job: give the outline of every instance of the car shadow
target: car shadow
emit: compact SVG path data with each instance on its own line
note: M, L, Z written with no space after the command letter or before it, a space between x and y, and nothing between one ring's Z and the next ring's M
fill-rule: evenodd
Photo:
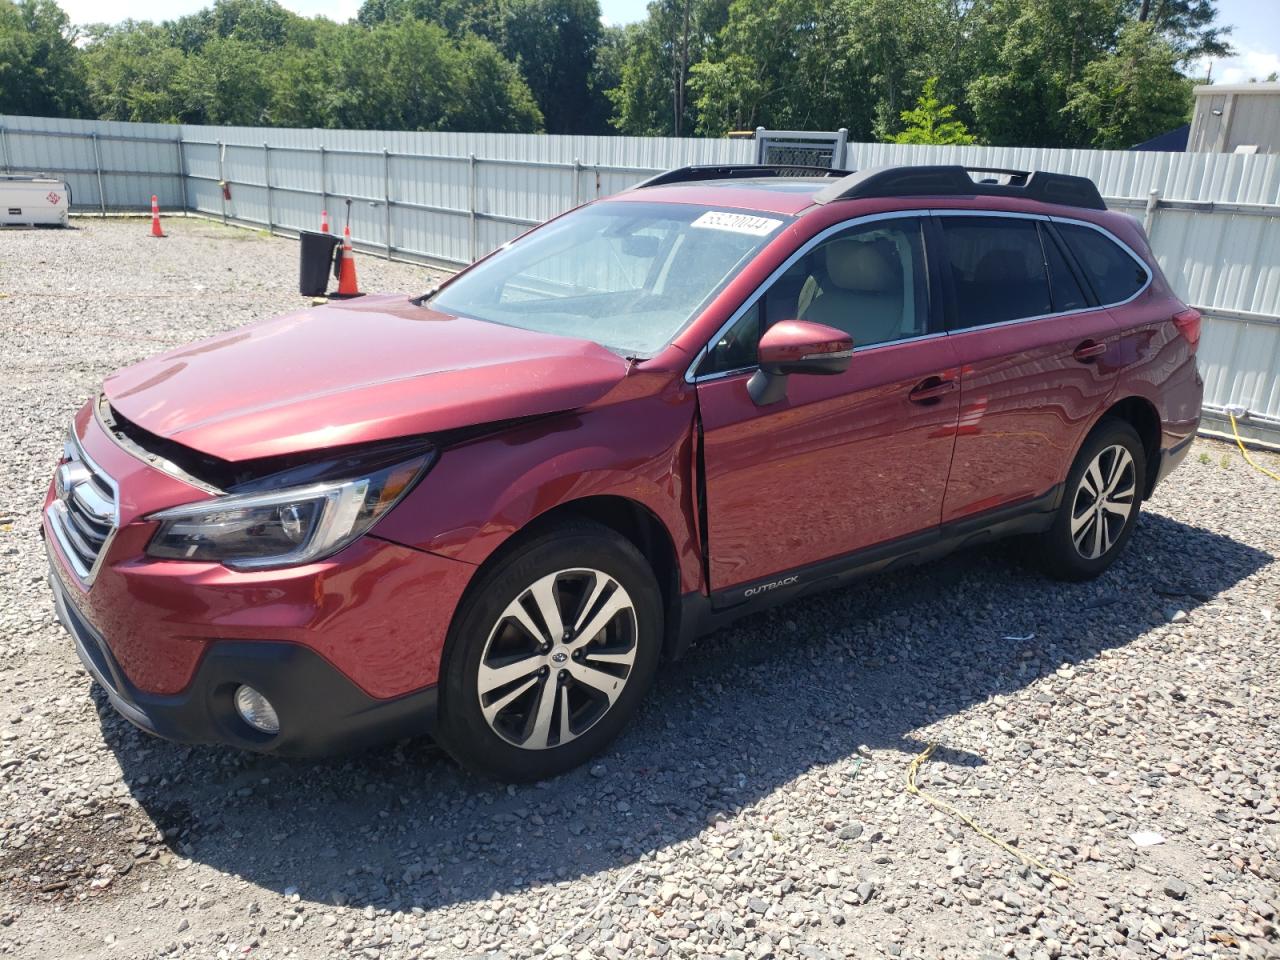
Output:
M668 665L640 714L606 756L557 780L523 787L503 786L465 774L426 739L401 743L344 760L288 761L221 748L178 746L143 735L117 716L95 688L104 737L117 756L130 791L180 855L273 890L295 892L305 900L393 909L434 908L609 870L698 834L717 817L749 806L815 767L831 764L849 774L866 748L916 754L926 745L917 730L994 696L1008 694L1066 665L1083 673L1101 651L1125 645L1182 610L1189 612L1272 561L1271 555L1221 535L1148 512L1136 530L1125 557L1096 582L1068 585L1044 579L1012 544L965 552L931 565L872 578L842 590L793 602L705 638L681 662ZM940 764L982 766L982 756L944 745L933 756Z

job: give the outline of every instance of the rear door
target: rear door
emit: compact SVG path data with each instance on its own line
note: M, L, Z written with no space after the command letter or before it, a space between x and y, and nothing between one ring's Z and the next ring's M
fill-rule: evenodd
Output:
M936 306L940 296L931 284L923 243L924 216L879 217L833 228L809 241L732 319L695 372L703 431L711 589L732 603L750 594L752 584L910 534L937 530L951 457L958 404L958 372ZM757 407L747 392L761 332L775 321L802 318L842 329L852 335L856 349L848 371L835 376L791 375L784 400Z
M942 514L942 523L1017 504L1035 505L1040 497L1048 506L1090 424L1114 388L1120 366L1118 344L1120 332L1108 311L1102 307L1046 217L966 211L935 211L933 240L948 292L948 328L961 372L959 426Z

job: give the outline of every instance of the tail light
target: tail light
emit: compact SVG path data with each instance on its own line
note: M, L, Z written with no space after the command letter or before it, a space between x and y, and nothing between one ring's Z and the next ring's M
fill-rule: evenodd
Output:
M1201 333L1202 314L1191 307L1174 315L1172 319L1179 332L1190 343L1193 354L1197 348Z

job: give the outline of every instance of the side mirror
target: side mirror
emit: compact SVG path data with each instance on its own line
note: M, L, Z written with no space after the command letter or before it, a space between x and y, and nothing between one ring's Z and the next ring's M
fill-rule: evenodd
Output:
M852 356L853 340L847 333L825 325L805 321L794 320L779 322L768 329L760 339L758 350L759 368L747 383L748 394L759 407L778 402L785 396L788 376L794 374L834 375L847 371Z

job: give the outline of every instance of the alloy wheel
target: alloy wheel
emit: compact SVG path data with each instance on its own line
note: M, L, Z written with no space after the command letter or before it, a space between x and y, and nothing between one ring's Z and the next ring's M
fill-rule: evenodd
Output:
M551 749L573 740L595 725L618 699L634 666L637 650L637 618L631 598L618 580L597 569L575 567L543 576L518 594L499 616L488 637L480 659L477 688L482 714L493 731L512 745L531 750Z
M1105 448L1095 456L1081 477L1072 503L1070 533L1077 552L1086 559L1094 560L1108 552L1118 539L1132 516L1136 503L1136 472L1133 457L1124 446L1116 444Z

